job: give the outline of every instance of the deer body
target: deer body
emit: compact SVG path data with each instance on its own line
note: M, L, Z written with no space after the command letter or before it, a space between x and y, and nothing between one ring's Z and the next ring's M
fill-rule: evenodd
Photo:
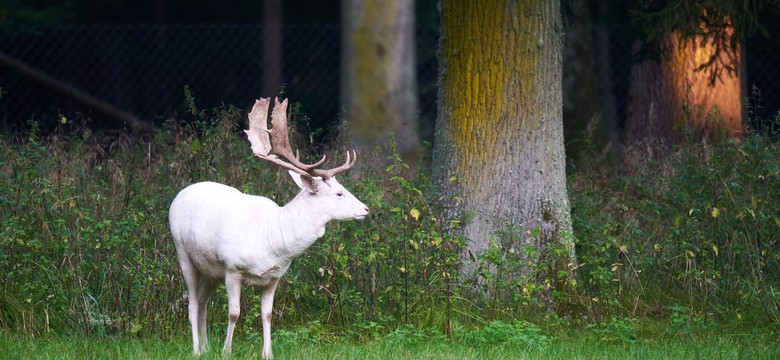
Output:
M212 182L197 183L184 188L172 202L169 213L170 226L183 276L188 290L188 315L192 327L193 351L197 355L207 350L206 305L209 298L219 284L225 283L228 300L229 321L223 352L230 353L233 333L240 312L240 293L242 285L261 288L261 311L263 326L263 356L271 359L271 316L274 295L278 281L288 269L293 258L301 254L324 234L326 224L332 220L361 219L368 214L369 209L335 180L334 174L352 167L348 156L346 165L330 171L299 170L299 163L295 167L279 164L280 160L266 150L255 151L255 155L288 168L292 177L301 190L293 200L281 207L268 198L244 194L235 188ZM253 124L257 126L258 114L267 112L267 99L258 100L250 116L250 139L253 149L263 145L252 139Z
M206 278L222 280L226 272L239 272L246 281L252 281L252 286L266 286L285 272L292 258L300 252L283 246L287 244L300 244L299 248L309 245L318 237L314 233L304 236L293 233L294 227L286 229L283 208L267 198L243 194L234 188L213 182L203 182L191 185L180 192L172 204L170 212L170 223L177 249L181 249L180 259L183 255Z

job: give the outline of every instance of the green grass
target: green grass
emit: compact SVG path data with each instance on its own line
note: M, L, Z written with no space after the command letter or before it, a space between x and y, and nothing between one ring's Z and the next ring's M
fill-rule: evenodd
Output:
M368 341L358 341L340 338L318 343L292 341L288 339L274 340L275 359L518 359L773 359L780 358L780 343L774 334L755 332L740 334L710 334L695 336L641 339L631 342L604 341L595 333L587 330L559 334L543 345L537 346L522 342L487 343L483 342L468 343L457 338L445 339L434 337L405 341L391 335ZM57 335L33 338L0 331L0 350L4 359L157 359L192 358L190 339L184 336L171 339L99 338L80 335L71 337ZM257 358L262 349L261 341L239 337L235 339L233 359ZM221 338L211 342L212 349L199 359L221 359Z

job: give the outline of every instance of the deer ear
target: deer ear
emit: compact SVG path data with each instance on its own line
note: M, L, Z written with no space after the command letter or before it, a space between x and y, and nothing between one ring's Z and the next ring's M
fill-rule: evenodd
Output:
M290 175L298 186L298 187L307 191L312 194L316 194L318 191L318 184L317 180L313 177L306 175L301 175L295 172L288 170Z

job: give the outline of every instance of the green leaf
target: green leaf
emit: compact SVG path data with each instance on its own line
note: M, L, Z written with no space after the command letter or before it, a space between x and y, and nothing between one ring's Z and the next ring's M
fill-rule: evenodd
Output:
M192 143L191 146L192 152L196 154L201 150L202 146L202 145L198 138L195 138Z

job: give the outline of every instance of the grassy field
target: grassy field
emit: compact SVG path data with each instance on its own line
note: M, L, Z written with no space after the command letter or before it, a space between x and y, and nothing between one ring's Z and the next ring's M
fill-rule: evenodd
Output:
M438 338L404 340L391 336L361 342L342 339L318 343L283 340L274 342L275 359L521 359L775 359L780 358L780 343L776 335L754 332L739 334L713 334L632 341L605 341L592 332L587 331L557 335L543 345L534 345L523 342L487 343L483 342L467 343L456 340L446 340ZM3 359L165 359L192 358L189 338L181 337L166 340L156 339L144 339L49 336L33 338L0 332L0 351ZM234 344L233 359L258 358L262 348L261 340L238 338ZM198 359L221 359L221 340L211 341L212 350Z

